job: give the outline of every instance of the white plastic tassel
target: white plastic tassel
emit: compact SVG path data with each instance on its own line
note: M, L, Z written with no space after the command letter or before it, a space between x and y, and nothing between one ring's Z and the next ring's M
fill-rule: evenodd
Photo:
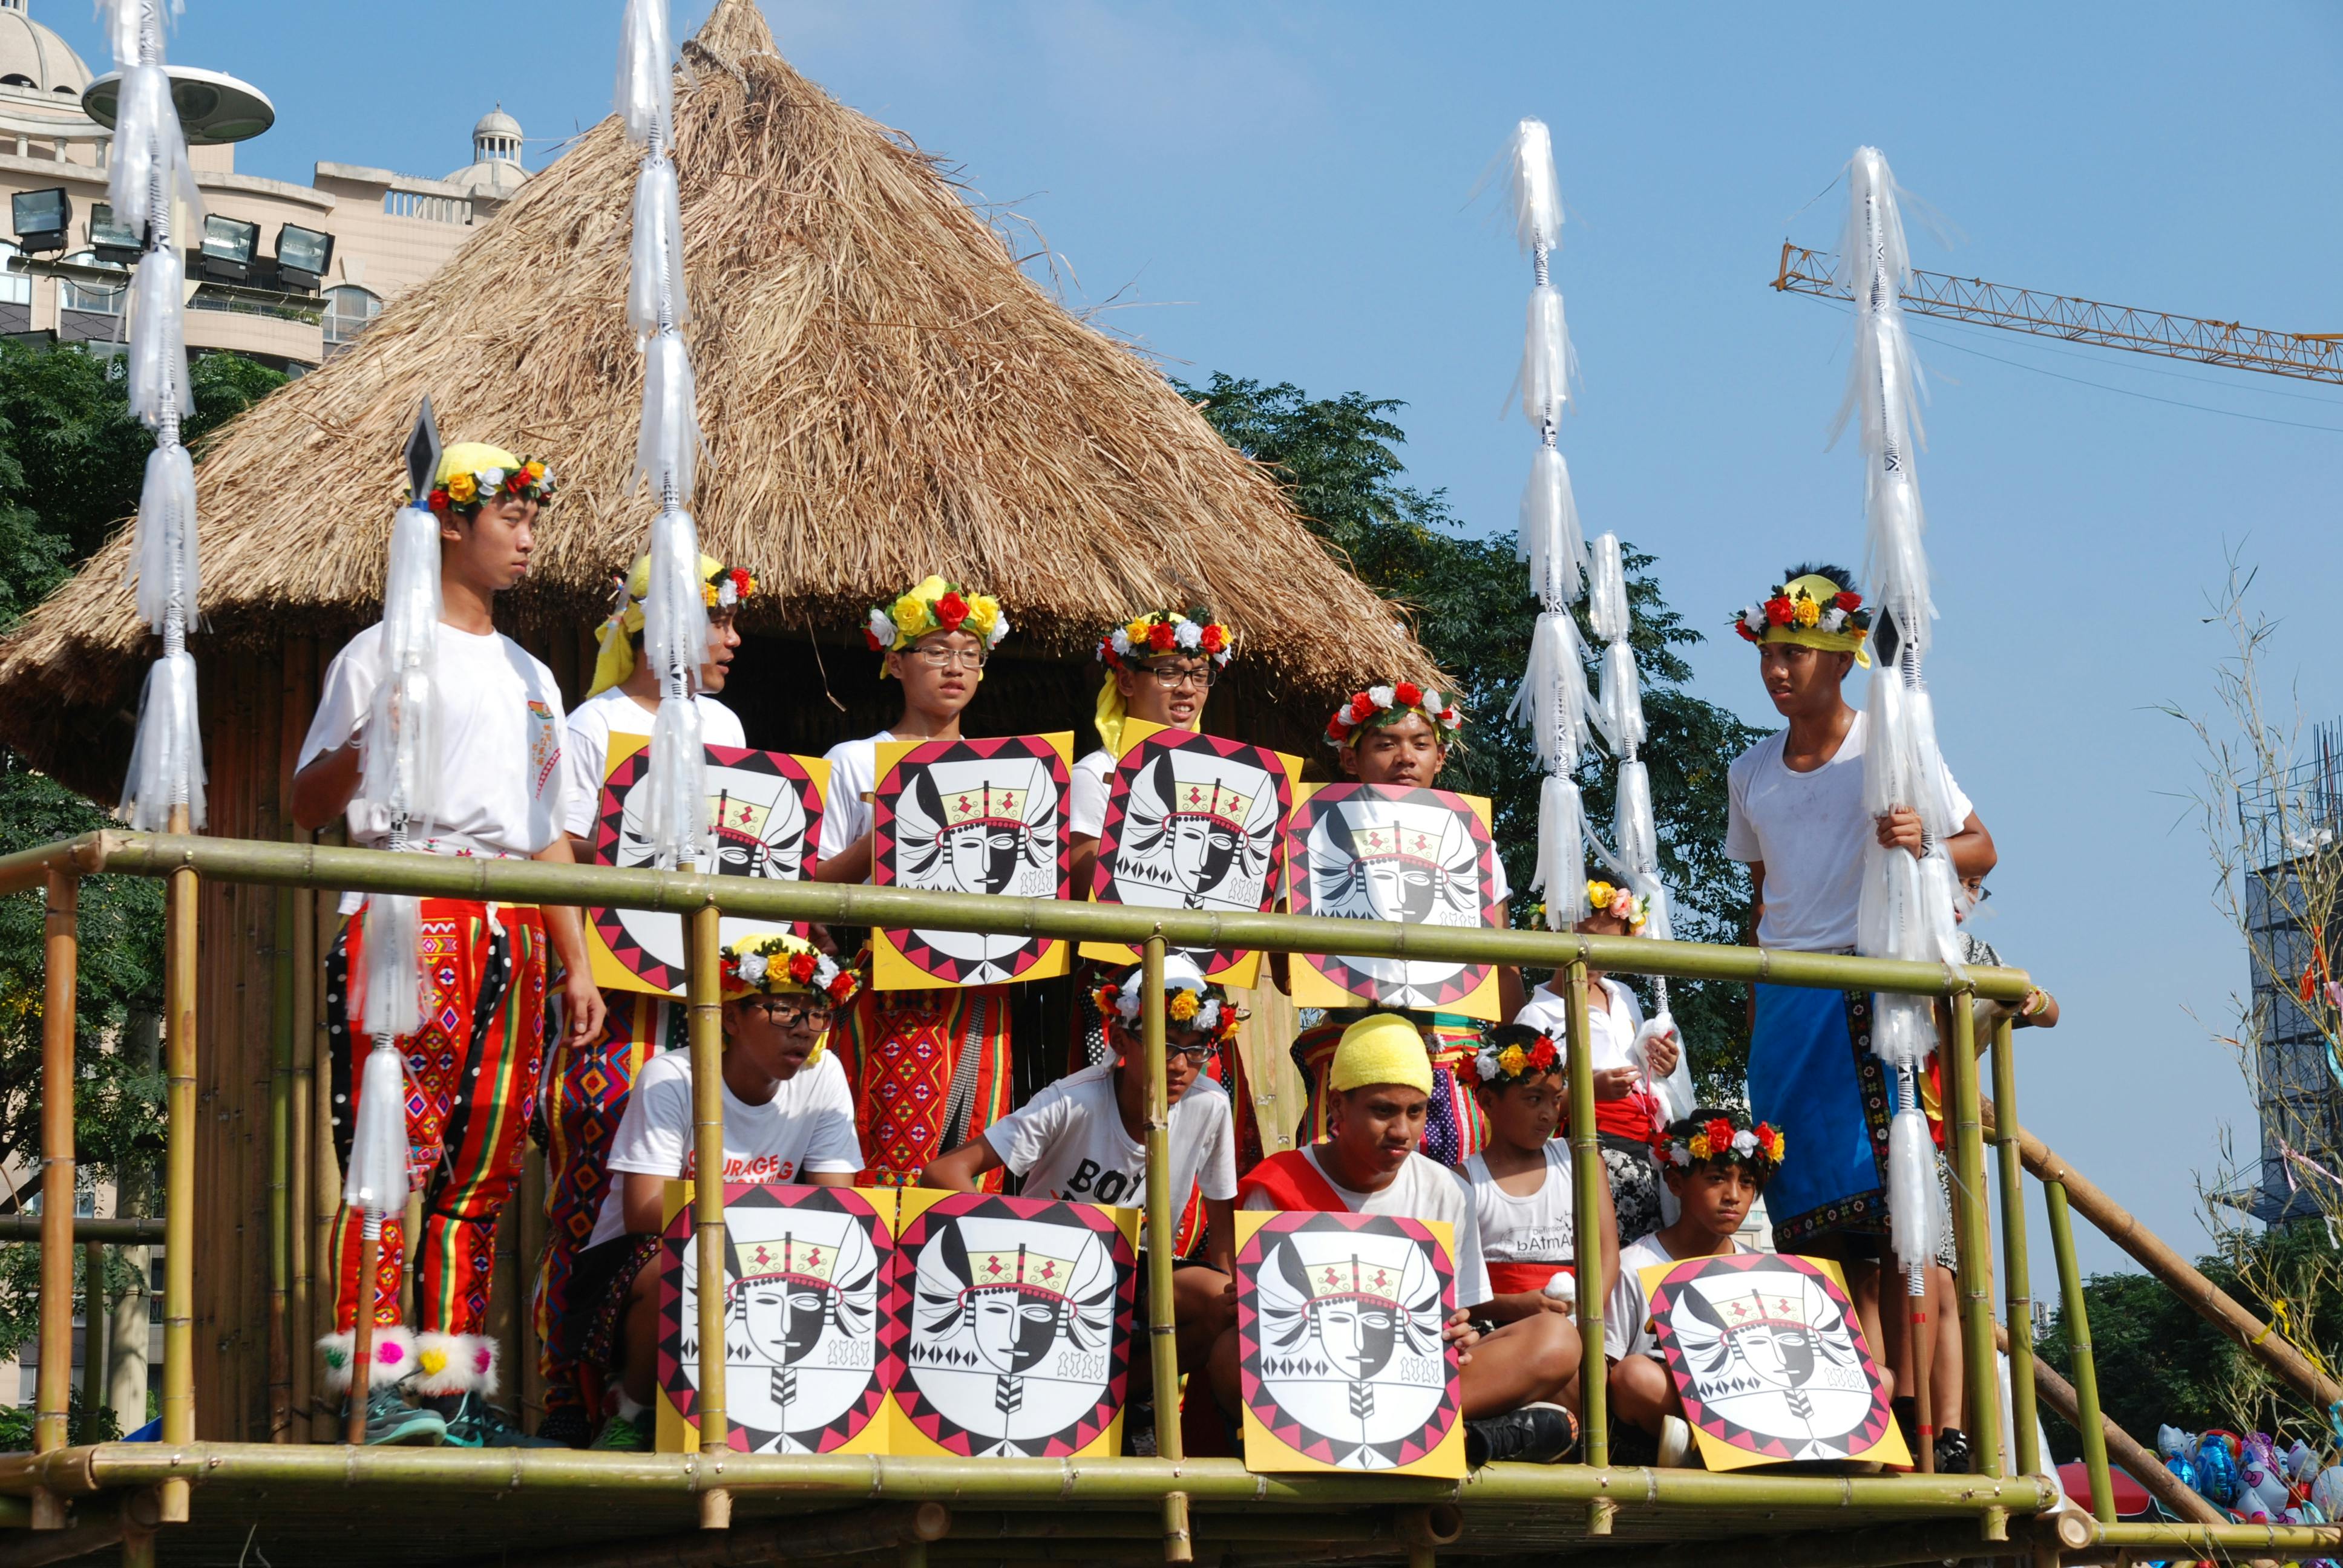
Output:
M698 419L694 373L682 337L670 332L651 336L644 348L646 384L634 480L648 483L653 494L679 507L690 504L701 437Z
M1875 997L1873 1029L1873 1050L1882 1059L1899 1067L1916 1067L1936 1049L1937 1041L1932 1008L1928 998L1880 993Z
M1619 764L1616 776L1614 831L1620 856L1632 872L1648 872L1657 868L1656 828L1646 768L1640 760L1624 760Z
M1671 902L1664 886L1655 873L1636 872L1628 879L1633 890L1647 900L1647 918L1643 935L1651 940L1664 941L1673 940Z
M1558 425L1567 400L1574 366L1561 292L1548 284L1539 284L1532 289L1520 381L1523 412L1532 424L1548 434Z
M1574 779L1552 773L1543 780L1540 798L1538 854L1532 890L1544 892L1547 929L1561 931L1586 917L1583 796Z
M1540 615L1534 636L1529 666L1510 713L1515 721L1532 728L1537 759L1551 772L1574 773L1587 746L1587 689L1575 625L1567 609Z
M427 838L437 807L439 736L436 649L441 608L438 524L434 513L407 506L394 516L384 601L381 652L385 671L365 733L361 796L389 819L397 849L401 837Z
M117 67L126 67L139 60L144 8L143 0L99 0L99 9L106 21L113 59Z
M1564 216L1548 128L1541 120L1527 117L1519 122L1511 146L1511 196L1519 243L1524 253L1549 251L1559 246Z
M1942 1193L1935 1173L1935 1152L1925 1114L1915 1105L1908 1105L1891 1120L1888 1177L1888 1205L1892 1219L1894 1252L1906 1274L1933 1266L1944 1232Z
M1629 644L1622 639L1606 645L1602 657L1599 699L1591 710L1614 756L1631 759L1647 736L1633 650Z
M673 163L662 155L644 161L638 177L633 213L628 320L639 336L647 338L668 325L680 326L690 319L684 269L679 186Z
M125 586L135 586L138 616L154 632L162 633L175 594L183 613L196 605L200 587L194 474L187 450L175 444L154 448L147 460Z
M145 686L130 762L118 816L136 831L166 831L174 805L186 804L194 829L206 826L205 774L197 718L196 672L193 658L183 649L164 655L151 667Z
M363 922L364 961L357 1011L363 1031L377 1037L407 1037L422 1028L422 973L419 950L419 901L410 895L377 894L367 898Z
M708 834L704 755L698 709L692 699L669 697L661 700L653 722L649 771L642 787L647 792L642 834L659 869L670 869L691 865L704 854Z
M1531 590L1546 611L1564 611L1581 591L1585 550L1565 459L1554 447L1542 445L1535 455L1520 507L1518 557L1530 564Z
M403 1056L388 1036L377 1035L365 1060L343 1197L345 1203L372 1218L403 1211L409 1193L408 1149L405 1111L407 1099Z
M649 666L665 678L679 666L694 684L709 653L705 587L699 571L699 551L695 525L689 514L679 510L661 513L653 523L649 553L649 592L645 600L644 652Z
M168 416L182 417L193 415L194 406L184 339L183 309L184 270L176 250L153 248L141 255L131 285L127 387L130 411L152 429Z
M1624 571L1623 551L1616 535L1607 532L1594 538L1590 548L1589 625L1594 638L1608 644L1627 638L1631 627L1630 608Z
M673 75L675 56L666 0L628 0L623 21L614 106L623 123L629 140L639 146L649 142L655 129L664 141L673 126Z
M160 216L155 205L176 197L200 219L203 206L186 154L183 131L171 96L169 81L158 48L147 63L128 65L123 69L109 170L108 194L117 222L141 236Z

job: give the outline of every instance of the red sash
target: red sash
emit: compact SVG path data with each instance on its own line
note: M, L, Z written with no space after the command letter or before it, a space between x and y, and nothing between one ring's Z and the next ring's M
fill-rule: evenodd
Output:
M1302 1150L1292 1150L1268 1155L1241 1179L1237 1207L1247 1207L1249 1199L1256 1192L1267 1195L1272 1207L1279 1210L1328 1212L1349 1212L1349 1206Z
M1541 1293L1556 1271L1575 1274L1574 1263L1500 1261L1492 1260L1485 1263L1493 1294Z

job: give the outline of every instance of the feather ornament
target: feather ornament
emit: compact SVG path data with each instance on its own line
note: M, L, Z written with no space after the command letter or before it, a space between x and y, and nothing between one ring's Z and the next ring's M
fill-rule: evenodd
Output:
M1946 1230L1942 1191L1935 1173L1936 1154L1926 1115L1914 1104L1908 1104L1890 1120L1888 1205L1894 1222L1893 1246L1896 1260L1907 1277L1933 1266Z
M645 346L645 391L633 482L647 483L663 504L679 508L690 505L701 435L698 417L694 371L681 337L671 331L653 335Z
M1541 119L1525 118L1519 122L1510 146L1511 196L1518 241L1523 253L1535 255L1559 248L1564 216L1548 128Z
M1542 781L1538 824L1538 854L1531 890L1544 893L1545 923L1550 930L1565 930L1587 916L1583 796L1574 779L1560 774L1550 774Z
M184 267L176 249L151 248L142 254L130 285L127 392L130 412L150 428L193 415L194 406L184 335Z
M183 804L188 808L192 829L199 830L206 825L206 782L197 712L196 672L193 658L182 648L164 655L151 666L143 689L139 716L118 816L136 831L167 831L173 807Z
M1588 746L1586 679L1574 620L1567 608L1541 614L1534 628L1529 666L1510 712L1513 719L1532 729L1535 751L1541 765L1554 773L1574 773Z
M393 849L404 849L404 838L427 838L437 812L441 738L436 652L441 610L438 519L432 512L410 505L394 515L379 648L384 669L364 734L360 795L390 819Z
M624 17L613 104L629 140L639 146L649 145L656 135L662 144L671 136L673 123L673 78L676 58L666 0L628 0Z
M1531 291L1523 361L1519 379L1523 412L1529 421L1549 436L1559 425L1575 371L1574 355L1569 339L1563 297L1552 285L1540 283Z
M638 176L633 210L627 320L640 338L647 339L668 326L681 326L690 319L685 273L678 177L672 161L663 155L646 158Z
M124 586L134 588L138 616L155 633L163 633L175 602L183 618L197 603L200 588L195 483L191 459L185 447L174 444L155 447L147 460Z
M1586 551L1565 459L1554 447L1541 445L1535 455L1520 506L1517 558L1529 563L1532 592L1548 612L1564 610L1581 593Z

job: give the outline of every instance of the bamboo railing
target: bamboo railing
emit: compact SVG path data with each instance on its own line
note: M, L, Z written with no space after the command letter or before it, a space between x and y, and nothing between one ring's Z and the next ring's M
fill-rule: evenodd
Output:
M185 1522L191 1482L542 1493L638 1489L696 1495L703 1529L727 1529L736 1496L822 1495L870 1504L1155 1507L1150 1557L1192 1562L1201 1530L1191 1506L1308 1503L1321 1517L1266 1534L1332 1544L1369 1539L1352 1516L1363 1505L1579 1507L1592 1538L1639 1510L1716 1509L1745 1518L1805 1510L1914 1523L1775 1539L1785 1561L1884 1564L1948 1553L1946 1515L1967 1517L1966 1541L2006 1542L1986 1555L2147 1546L2208 1553L2343 1553L2343 1529L2123 1525L2113 1523L2087 1332L2064 1198L2085 1184L2017 1127L2009 1027L1997 1026L1991 1050L2008 1318L2029 1324L2022 1174L2046 1177L2053 1241L2078 1359L2075 1392L2098 1513L2096 1533L2058 1502L2033 1439L2033 1377L2014 1378L2015 1452L2003 1456L1980 1070L1970 1001L2022 1000L2031 984L2025 972L1540 931L1427 927L1278 915L1232 915L513 860L462 859L276 842L106 832L0 858L0 896L42 886L48 897L44 1067L44 1182L71 1181L76 892L83 877L123 873L166 879L165 1352L162 1443L66 1446L74 1244L113 1233L44 1203L35 1452L0 1459L0 1525L16 1497L34 1528L65 1526L69 1499L116 1492L151 1495L156 1523ZM703 1452L668 1455L377 1449L304 1444L308 1336L325 1315L330 1282L316 1276L298 1234L331 1200L322 1055L306 1020L317 952L307 900L317 890L394 891L510 903L639 908L683 915L689 938L687 996L695 1076L697 1168L721 1168L716 931L720 916L1047 936L1136 946L1156 977L1168 944L1535 966L1565 973L1575 1206L1588 1236L1600 1193L1584 977L1588 970L1954 998L1946 1074L1969 1417L1982 1473L1972 1476L1812 1476L1609 1468L1603 1377L1583 1377L1584 1463L1489 1468L1459 1483L1402 1476L1256 1476L1233 1461L1182 1459L1177 1421L1169 1249L1151 1248L1149 1340L1156 1377L1158 1458L1084 1462L738 1454L723 1450L724 1335L705 1324L699 1338ZM195 1256L196 896L198 879L300 890L292 918L278 920L279 997L293 1016L270 1037L268 1261L272 1445L196 1442L190 1308ZM1171 1236L1162 998L1156 983L1143 986L1149 1232ZM923 1561L938 1519L900 1509L847 1531ZM1582 1290L1576 1320L1591 1368L1601 1366L1604 1299ZM1416 1520L1388 1542L1419 1565L1453 1537ZM705 1238L722 1228L719 1186L701 1183L697 1221ZM2260 1343L2275 1365L2298 1352L2264 1331ZM2030 1373L2029 1346L2012 1342L2013 1371ZM720 1269L721 1248L702 1243L702 1271ZM703 1310L722 1292L703 1277ZM1083 1539L1129 1535L1101 1524ZM1202 1540L1232 1538L1222 1519ZM148 1221L122 1232L151 1239Z

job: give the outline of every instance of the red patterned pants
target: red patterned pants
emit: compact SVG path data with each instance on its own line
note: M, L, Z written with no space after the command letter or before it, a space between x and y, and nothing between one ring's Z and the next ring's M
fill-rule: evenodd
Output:
M867 1166L857 1181L866 1186L913 1186L926 1163L972 1138L1010 1111L1011 1095L1010 1002L1005 986L860 993L840 1016L828 1037L854 1093L858 1133ZM996 1171L979 1182L982 1191L1000 1191L1001 1177Z
M410 1182L424 1197L415 1328L424 1332L478 1336L484 1332L493 1271L496 1221L518 1183L526 1133L538 1090L548 977L546 935L538 909L429 898L422 901L420 946L428 982L424 1029L401 1043L406 1063ZM363 919L347 919L327 964L337 1151L347 1165L361 1074L352 1071L372 1042L354 1036L347 1008L349 972L363 964ZM407 1244L403 1215L386 1216L371 1299L375 1323L396 1326ZM336 1299L337 1330L353 1328L359 1297L360 1215L346 1207L337 1216L331 1241L338 1262Z

